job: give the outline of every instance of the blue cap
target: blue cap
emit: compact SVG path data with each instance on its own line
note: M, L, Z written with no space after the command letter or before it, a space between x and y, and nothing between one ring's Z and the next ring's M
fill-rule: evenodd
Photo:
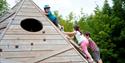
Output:
M45 5L44 8L50 8L50 6L49 5Z

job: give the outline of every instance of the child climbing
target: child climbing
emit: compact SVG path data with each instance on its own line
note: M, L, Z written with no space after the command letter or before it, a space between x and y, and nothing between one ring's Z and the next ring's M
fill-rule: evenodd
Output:
M103 63L100 57L100 53L99 48L96 44L90 37L90 33L88 31L87 33L86 31L85 36L88 40L89 42L89 47L92 51L93 56L94 60L98 63Z
M56 17L52 14L50 10L50 6L49 5L45 5L44 7L45 15L55 24L58 28L58 21Z
M86 60L87 59L89 63L94 63L92 58L89 52L88 51L87 46L88 48L89 43L88 39L81 33L79 26L75 26L74 29L74 31L72 32L65 32L65 34L70 35L74 35L76 38L78 42L78 43L81 47L83 52L86 56Z

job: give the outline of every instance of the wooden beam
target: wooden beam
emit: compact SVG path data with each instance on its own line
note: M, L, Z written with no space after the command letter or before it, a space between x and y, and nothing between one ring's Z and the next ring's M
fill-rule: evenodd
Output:
M0 23L1 23L16 13L14 12L13 12L8 15L6 16L8 17L6 17L1 20L0 19Z
M0 30L7 28L5 27L1 27Z
M68 46L64 48L60 48L59 50L56 50L45 55L41 55L38 57L27 60L28 62L25 63L38 63L39 62L47 59L57 55L67 51L73 49L73 47L69 46Z

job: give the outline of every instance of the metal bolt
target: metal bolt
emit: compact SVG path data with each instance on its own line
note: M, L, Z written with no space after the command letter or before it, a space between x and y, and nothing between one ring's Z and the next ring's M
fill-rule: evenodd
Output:
M43 40L44 41L46 41L45 37Z
M35 44L31 43L31 47L32 46Z
M2 49L0 49L0 52L2 52Z
M45 31L42 31L43 34L45 34Z
M17 45L15 45L15 48L19 48L19 46Z

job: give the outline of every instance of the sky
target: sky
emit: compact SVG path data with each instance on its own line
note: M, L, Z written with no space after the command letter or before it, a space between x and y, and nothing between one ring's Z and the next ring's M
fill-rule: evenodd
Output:
M64 17L68 16L70 12L74 12L72 13L77 16L78 15L80 15L80 11L82 7L83 9L84 14L88 15L93 14L96 6L99 5L100 9L103 5L104 4L104 0L32 0L43 10L44 5L50 5L51 9L52 12L56 10L60 11L59 12L59 14L60 14ZM17 0L7 0L8 3L10 7L12 7L17 3L15 1ZM111 6L112 6L112 2L113 1L109 0L108 1L110 5Z

